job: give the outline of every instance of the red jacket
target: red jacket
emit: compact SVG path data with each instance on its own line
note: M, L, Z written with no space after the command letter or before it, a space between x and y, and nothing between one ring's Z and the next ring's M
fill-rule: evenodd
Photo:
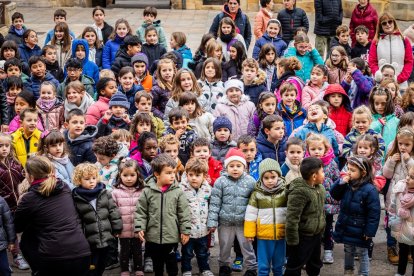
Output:
M217 160L212 157L210 157L208 161L209 170L208 171L209 181L208 181L211 186L214 186L216 179L220 177L220 174L223 169L222 164L221 162Z
M328 98L330 94L338 93L343 96L342 105L338 108L331 106L329 108L329 112L328 116L336 125L335 130L342 134L344 137L350 132L352 125L352 112L348 111L350 108L350 100L347 94L340 84L330 84L326 89L323 99L328 102Z
M366 5L365 9L360 9L360 4L357 4L355 8L352 13L350 24L350 34L352 41L352 46L354 46L356 42L356 37L355 28L359 26L359 25L363 25L367 27L369 30L369 42L370 40L371 42L375 35L377 23L378 21L378 16L377 12L373 6L368 2L367 7Z

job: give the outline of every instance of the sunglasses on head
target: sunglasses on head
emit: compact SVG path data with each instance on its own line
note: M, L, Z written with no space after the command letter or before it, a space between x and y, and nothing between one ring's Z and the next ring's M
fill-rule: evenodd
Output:
M389 21L385 21L381 22L381 25L384 26L388 25L392 25L394 21L392 20L387 20Z

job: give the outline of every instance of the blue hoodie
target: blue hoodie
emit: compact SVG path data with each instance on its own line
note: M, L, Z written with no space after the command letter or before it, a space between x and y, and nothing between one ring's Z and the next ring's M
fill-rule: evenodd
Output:
M324 135L332 146L335 156L338 157L340 152L339 151L339 146L335 135L335 131L327 125L323 123L321 126L320 130L318 129L316 124L312 122L308 122L307 124L303 126L303 128L297 131L294 135L296 137L302 140L303 141L305 141L309 133L313 133L320 134Z
M103 48L102 59L102 69L111 69L111 66L115 59L116 55L117 52L120 46L124 43L123 41L125 37L121 38L117 34L114 39L109 39L105 44Z
M88 60L89 54L89 47L87 41L84 39L74 39L72 43L72 58L76 58L76 49L78 45L82 45L84 47L85 51L85 57L82 61L83 68L82 73L83 74L88 76L92 78L95 82L95 85L99 80L99 70L98 66L94 63Z
M270 43L276 48L277 53L276 53L278 57L284 56L283 55L283 53L287 47L286 43L284 42L280 36L276 36L275 38L270 37L267 32L262 36L262 37L257 40L254 46L253 53L253 55L252 55L254 59L258 60L259 54L261 49L265 44Z

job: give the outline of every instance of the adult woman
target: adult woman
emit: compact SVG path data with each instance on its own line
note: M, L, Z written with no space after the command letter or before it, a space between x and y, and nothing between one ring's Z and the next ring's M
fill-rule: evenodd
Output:
M349 27L350 27L350 34L352 41L352 45L355 45L356 41L356 37L355 28L361 25L366 26L369 30L369 41L373 40L375 33L375 29L377 25L378 21L378 16L377 12L373 6L371 5L369 0L358 0L358 3L352 13L351 19Z
M78 216L72 198L71 192L67 185L55 177L55 169L51 162L45 157L40 156L30 157L26 164L26 178L30 186L27 192L23 194L15 213L15 229L17 233L23 232L20 245L22 253L30 265L33 275L87 275L89 268L89 260L90 252L89 245L83 233L80 225L78 221Z
M400 89L404 91L407 86L407 81L413 69L413 57L411 45L409 39L403 37L397 25L395 18L390 13L384 12L379 19L377 25L376 33L369 51L369 65L372 72L374 75L379 69L379 63L382 59L387 63L397 62L398 66L396 70L397 81L400 85Z

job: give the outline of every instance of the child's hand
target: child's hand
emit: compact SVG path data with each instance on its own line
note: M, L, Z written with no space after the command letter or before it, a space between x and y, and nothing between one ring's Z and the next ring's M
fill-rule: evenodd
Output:
M112 111L111 110L107 110L104 115L103 118L103 119L108 120L110 119L112 115Z
M209 233L213 233L217 230L215 229L217 228L213 227L208 229L209 231Z
M254 240L254 238L250 238L246 237L246 240L250 242L253 242Z
M179 140L180 138L185 132L185 130L183 129L179 129L177 130L176 131L175 135Z
M131 121L128 114L124 114L122 118L128 125L129 123L130 125Z
M351 74L348 72L347 72L345 76L345 80L347 83L351 83L353 79Z
M310 43L308 43L308 50L310 53L313 49L314 48L312 44Z
M144 235L145 235L144 231L140 231L136 233L135 232L135 236L141 240L141 242L145 242L145 240Z
M410 159L410 154L408 153L403 153L402 156L403 161L406 162Z
M9 252L10 251L14 250L15 246L14 244L9 244L8 247Z
M357 67L352 62L348 64L347 71L350 75L351 74L356 70L357 70Z
M394 162L397 162L401 160L401 156L400 153L396 153L391 157Z
M348 175L346 175L342 177L343 182L345 183L349 183L350 179L350 176Z
M5 133L9 131L9 126L7 125L1 125L1 132L4 132Z
M189 239L189 235L183 234L181 234L181 241L182 245L184 245L188 243Z

